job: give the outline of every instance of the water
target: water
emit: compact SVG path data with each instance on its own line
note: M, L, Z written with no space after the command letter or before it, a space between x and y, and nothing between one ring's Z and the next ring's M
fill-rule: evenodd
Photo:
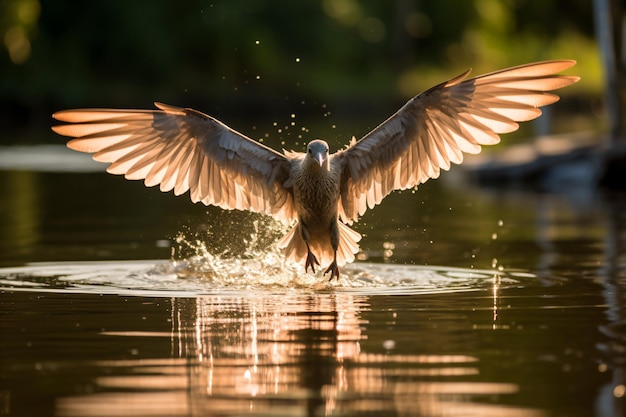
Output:
M0 336L0 416L187 416L191 415L322 416L625 416L626 371L626 200L622 195L588 191L558 194L476 188L461 182L455 173L421 186L419 191L394 194L365 216L356 228L365 235L359 261L342 269L341 280L330 283L320 275L305 274L300 266L285 265L271 244L282 230L261 216L192 205L188 200L102 173L102 167L57 147L9 148L0 151Z

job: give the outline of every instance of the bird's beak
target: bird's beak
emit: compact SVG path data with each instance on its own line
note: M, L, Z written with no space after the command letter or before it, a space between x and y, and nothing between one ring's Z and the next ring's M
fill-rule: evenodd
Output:
M318 163L319 163L320 167L322 167L326 159L326 157L324 154L320 153L318 153L315 158Z

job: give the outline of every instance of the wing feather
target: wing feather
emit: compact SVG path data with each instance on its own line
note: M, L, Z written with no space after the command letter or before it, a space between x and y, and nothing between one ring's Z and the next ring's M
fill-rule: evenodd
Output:
M82 109L57 112L53 116L56 120L69 123L52 127L56 133L73 138L68 143L68 147L75 150L94 154L93 159L111 164L106 171L134 180L142 179L148 187L159 185L162 191L173 191L177 196L189 191L191 200L230 209L249 210L271 215L281 221L289 223L296 217L291 187L285 186L291 171L291 163L289 158L231 129L217 120L197 111L156 103L158 110Z
M441 169L448 170L452 164L463 162L463 153L479 153L482 145L491 145L500 142L500 135L517 130L520 122L532 120L541 115L540 107L556 102L560 97L547 92L570 85L578 81L578 77L555 74L574 65L576 61L560 60L527 64L468 79L469 71L430 89L408 101L400 110L361 139L333 156L335 163L341 164L342 174L339 208L339 215L346 223L352 223L369 208L381 202L392 190L412 188L428 180L439 176Z

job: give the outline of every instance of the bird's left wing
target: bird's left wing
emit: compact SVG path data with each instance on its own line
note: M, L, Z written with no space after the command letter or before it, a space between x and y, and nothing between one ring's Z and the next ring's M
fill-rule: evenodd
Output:
M248 210L271 215L284 222L290 222L295 219L292 191L284 185L290 174L290 162L285 156L231 129L214 118L192 109L186 109L155 103L159 110L84 109L60 111L52 116L57 120L70 123L52 127L57 134L76 138L69 141L67 147L78 151L92 153L94 160L111 163L107 171L134 180L144 179L146 186L160 185L161 192L173 191L178 196L188 190L192 201L219 206L226 209Z
M392 190L412 188L431 178L438 178L441 169L448 170L451 163L462 163L464 153L479 153L482 145L491 145L499 142L499 135L517 130L518 122L532 120L541 115L540 107L558 101L558 96L546 92L570 85L578 81L579 77L554 74L575 65L575 60L558 60L522 65L465 80L469 71L455 78L431 88L410 100L396 113L361 139L333 156L342 169L342 180L340 192L339 216L346 222L352 223L369 208L381 202Z

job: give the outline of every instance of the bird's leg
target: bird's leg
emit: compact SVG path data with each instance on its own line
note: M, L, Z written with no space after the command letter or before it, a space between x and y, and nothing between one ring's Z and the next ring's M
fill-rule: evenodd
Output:
M309 272L308 271L309 266L314 274L315 272L315 265L320 265L318 260L311 250L309 245L310 235L307 225L304 222L300 221L300 234L306 245L307 251L307 255L305 263L305 272Z
M331 274L329 280L330 281L332 281L335 277L338 281L340 274L339 269L337 265L336 257L336 253L335 251L335 256L333 261L325 271L324 274L325 275L330 272Z
M338 280L340 275L338 266L337 265L337 252L339 245L339 230L337 220L332 222L330 229L330 235L331 245L333 249L334 253L333 261L325 271L324 274L325 275L330 272L331 273L329 281L332 281L334 277Z
M314 255L310 249L308 242L304 242L306 243L307 251L307 255L305 265L305 272L307 272L309 267L310 266L313 273L315 273L315 265L320 265L318 260L315 255Z

